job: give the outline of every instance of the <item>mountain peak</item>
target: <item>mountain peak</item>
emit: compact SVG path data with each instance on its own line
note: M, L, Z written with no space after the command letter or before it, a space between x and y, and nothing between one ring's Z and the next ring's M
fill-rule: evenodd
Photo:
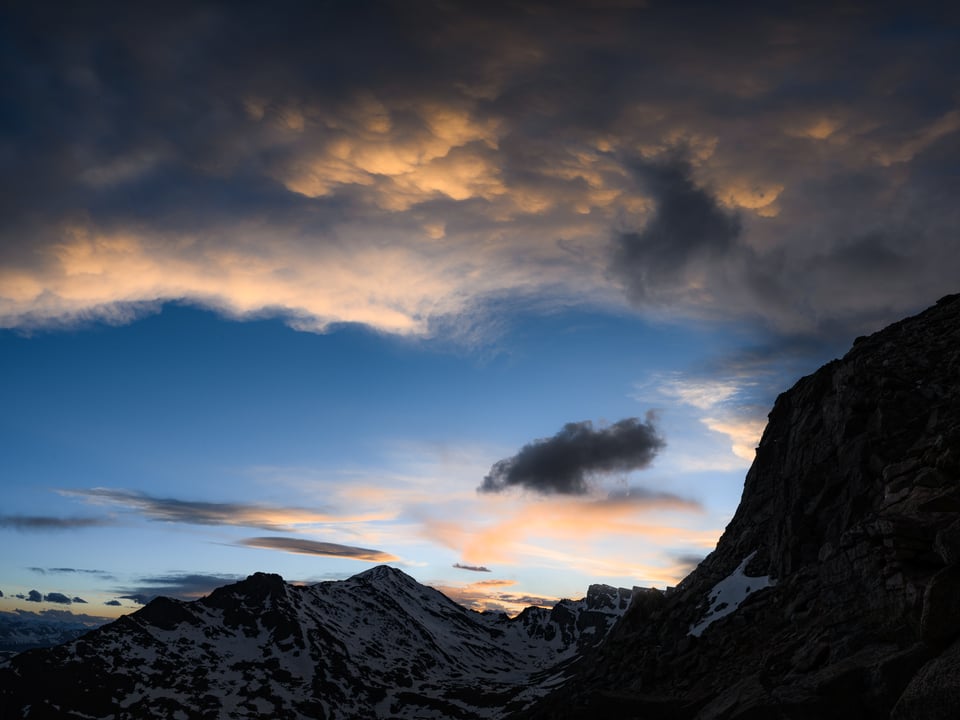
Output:
M372 568L352 576L352 579L358 579L367 582L377 584L385 582L394 582L401 581L405 583L418 583L415 579L397 568L385 564L376 566Z

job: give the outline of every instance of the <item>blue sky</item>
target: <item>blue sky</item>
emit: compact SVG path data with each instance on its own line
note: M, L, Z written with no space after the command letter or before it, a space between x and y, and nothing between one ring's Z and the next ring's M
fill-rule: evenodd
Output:
M4 10L0 62L8 91L0 102L0 170L5 185L0 236L0 608L116 615L159 593L191 598L258 570L306 582L347 576L387 561L473 607L506 608L584 594L589 584L672 585L712 548L735 509L756 442L775 395L870 332L957 290L958 47L955 13L921 4L773 10L680 3L373 3L290 4L283 13L215 2L177 9L103 4Z

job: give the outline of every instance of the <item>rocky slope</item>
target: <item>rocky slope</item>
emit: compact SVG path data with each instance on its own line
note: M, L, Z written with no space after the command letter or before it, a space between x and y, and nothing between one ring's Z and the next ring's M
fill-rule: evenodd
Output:
M599 650L582 661L574 680L521 716L532 718L814 718L927 718L957 718L960 710L960 295L945 297L935 307L856 342L848 354L800 381L777 400L746 481L741 504L714 551L674 592L638 592L630 609Z
M563 601L551 610L531 607L516 617L471 612L399 571L383 565L346 580L304 587L287 584L277 575L257 574L192 603L160 598L133 614L56 648L24 652L0 668L0 718L42 718L77 717L112 718L464 718L497 717L528 704L564 679L564 669L577 654L601 641L629 604L631 591L593 585L582 601Z

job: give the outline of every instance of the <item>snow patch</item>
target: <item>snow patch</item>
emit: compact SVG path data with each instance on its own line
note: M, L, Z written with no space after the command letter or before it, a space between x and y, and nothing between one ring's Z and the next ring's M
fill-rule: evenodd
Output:
M700 622L690 626L689 634L698 637L715 621L736 611L742 602L751 594L767 587L775 585L775 581L768 576L748 576L744 573L746 567L756 554L756 550L744 558L733 573L716 584L707 596L711 606Z

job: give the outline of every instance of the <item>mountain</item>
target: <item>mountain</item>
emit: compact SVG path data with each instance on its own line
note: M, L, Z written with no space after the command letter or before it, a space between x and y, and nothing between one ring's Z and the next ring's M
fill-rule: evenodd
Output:
M606 642L580 661L571 680L518 718L760 719L957 718L960 714L960 295L954 294L924 312L857 341L845 357L804 378L777 399L746 480L741 503L715 549L674 591L639 593Z
M108 619L85 615L78 615L65 611L47 610L39 613L25 611L13 612L0 612L0 660L6 659L26 650L35 648L48 647L64 643L79 637Z
M563 680L565 668L579 654L600 642L627 607L632 591L592 585L583 601L562 600L554 609L529 608L512 620L503 614L472 612L392 567L380 566L346 580L306 586L290 585L277 575L259 573L191 603L158 597L142 609L59 647L22 653L0 668L0 717L191 718L494 718L524 707Z

